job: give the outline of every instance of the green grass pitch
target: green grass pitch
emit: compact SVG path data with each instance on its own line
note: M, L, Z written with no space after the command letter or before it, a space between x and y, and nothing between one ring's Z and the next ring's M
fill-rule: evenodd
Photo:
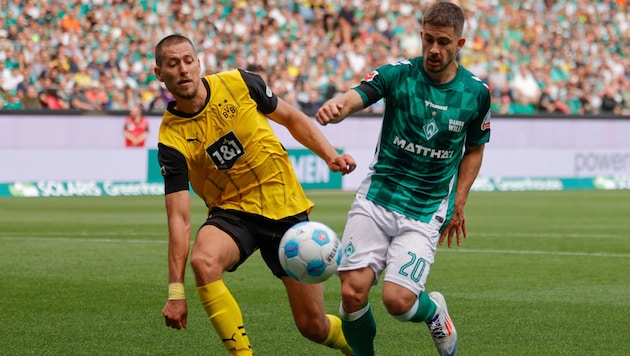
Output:
M460 336L459 355L628 355L630 344L630 190L595 191L471 193L467 207L468 237L460 248L440 247L428 283L428 289L443 292ZM162 197L110 198L0 198L0 353L4 355L227 355L197 299L191 270L188 266L186 291L189 301L188 329L178 331L165 327L161 311L167 294L166 224ZM268 272L257 253L235 273L226 275L226 282L240 305L256 355L341 355L302 338L294 326L281 283ZM378 325L376 340L377 356L436 355L426 325L397 322L385 312L380 299L380 284L372 291L371 300ZM309 196L317 203L311 218L328 224L341 234L353 194L310 191ZM334 277L325 283L327 311L336 315L340 299L338 278ZM205 218L205 209L195 197L194 223L197 227Z

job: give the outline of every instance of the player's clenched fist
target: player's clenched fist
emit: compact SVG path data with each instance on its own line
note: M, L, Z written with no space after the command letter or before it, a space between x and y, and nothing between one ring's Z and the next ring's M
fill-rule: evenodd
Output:
M187 304L185 299L180 300L168 300L166 304L163 309L162 313L165 318L166 325L175 329L179 329L186 328L187 322Z
M316 120L322 125L326 125L329 123L334 123L339 122L342 118L342 114L343 104L334 99L331 99L322 105L315 115Z
M353 171L356 167L356 162L353 157L348 154L343 154L336 157L329 165L330 170L334 172L340 172L344 175Z
M360 95L355 90L351 90L339 96L331 99L325 102L316 113L315 118L322 125L326 125L330 123L336 123L340 122L348 116L364 108L363 101Z

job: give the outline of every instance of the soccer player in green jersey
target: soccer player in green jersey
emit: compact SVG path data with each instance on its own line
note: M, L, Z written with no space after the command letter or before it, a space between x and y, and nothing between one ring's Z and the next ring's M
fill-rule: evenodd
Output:
M435 346L441 355L454 355L457 347L457 332L449 315L444 297L438 292L428 293L424 288L438 245L447 240L450 248L455 237L458 246L467 235L464 208L471 187L480 169L484 147L490 136L490 96L488 88L480 79L457 63L456 56L466 41L462 36L465 17L461 8L450 2L437 2L423 13L421 35L423 46L422 56L380 67L368 74L359 85L340 96L327 101L316 113L316 120L323 125L335 123L383 98L386 104L379 141L369 173L358 189L349 213L342 240L342 258L339 268L342 298L340 313L344 335L357 356L374 355L375 322L368 299L369 291L385 270L382 299L387 310L397 320L427 324Z

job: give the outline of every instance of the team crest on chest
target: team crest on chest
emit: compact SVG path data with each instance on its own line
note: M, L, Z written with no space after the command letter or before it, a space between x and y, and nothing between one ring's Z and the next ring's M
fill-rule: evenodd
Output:
M217 106L217 107L220 117L226 120L231 120L235 119L238 111L236 107L228 101L229 100L223 99Z
M426 139L429 140L438 133L439 129L437 124L434 118L433 118L423 126L423 130L425 134Z

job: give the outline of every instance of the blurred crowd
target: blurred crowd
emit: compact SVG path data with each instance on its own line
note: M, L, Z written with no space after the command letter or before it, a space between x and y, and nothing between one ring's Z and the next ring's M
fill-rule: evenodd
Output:
M124 110L140 105L148 112L160 112L172 98L153 74L155 44L168 33L182 33L193 39L198 49L204 74L241 67L261 74L277 94L305 112L312 112L327 99L356 85L364 75L374 67L421 54L420 18L429 1L377 0L250 0L246 1L176 0L0 0L0 109L5 110L33 109ZM464 35L467 40L458 60L490 86L494 112L502 114L536 114L541 113L630 115L630 11L625 0L462 0L457 2L465 9L468 20ZM380 113L383 107L380 101L365 110Z

